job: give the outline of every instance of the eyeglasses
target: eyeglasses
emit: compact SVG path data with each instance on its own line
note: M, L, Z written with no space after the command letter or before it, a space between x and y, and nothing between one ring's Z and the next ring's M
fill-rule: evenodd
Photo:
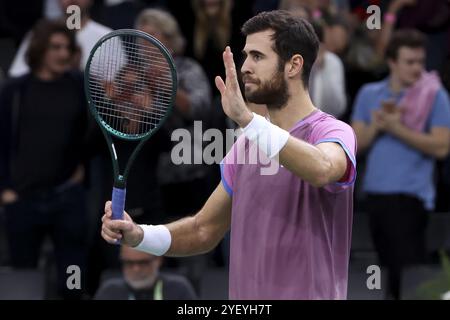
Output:
M154 258L137 260L133 260L121 259L122 266L126 268L130 268L134 266L142 267L146 267L153 263L157 258L156 257Z

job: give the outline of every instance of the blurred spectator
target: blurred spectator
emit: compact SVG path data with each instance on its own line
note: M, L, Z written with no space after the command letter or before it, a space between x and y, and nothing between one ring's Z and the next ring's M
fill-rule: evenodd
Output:
M205 56L206 49L209 41L211 41L215 47L221 49L226 46L230 39L231 27L231 11L232 5L231 1L211 0L203 0L195 1L192 2L197 20L195 26L194 48L195 56L201 59Z
M10 257L12 266L19 268L37 268L41 246L45 237L49 235L53 242L57 267L59 293L66 297L80 297L81 290L68 290L66 286L67 275L66 270L69 265L77 265L84 271L86 254L86 238L84 233L86 225L85 197L83 188L84 170L82 164L83 149L86 136L87 115L81 74L69 72L73 56L76 51L75 35L67 29L64 23L43 21L34 28L26 56L31 72L21 77L8 80L4 85L0 93L0 188L1 202L4 206L7 220L7 231Z
M320 18L324 23L324 37L323 41L327 50L339 56L343 56L345 53L350 41L350 31L348 23L346 19L338 15L327 12L322 13ZM314 18L314 12L313 14L313 20Z
M60 0L60 4L65 15L67 7L74 5L79 6L81 13L81 29L76 31L76 39L77 43L81 49L81 58L80 56L81 63L78 67L83 70L92 48L99 39L106 34L112 31L111 29L100 24L89 18L89 8L91 7L93 0ZM29 72L29 67L25 59L25 53L29 46L31 36L29 33L22 42L18 50L9 70L9 76L19 76Z
M122 267L123 277L110 279L108 280L100 287L95 296L95 300L193 300L197 298L194 290L191 284L182 276L166 273L159 273L163 258L139 251L126 246L122 246L120 256Z
M377 52L377 46L379 42L380 34L378 30L368 30L365 24L363 23L353 30L352 38L347 51L344 57L347 66L349 70L353 71L353 70L362 72L377 73L385 71L384 64L385 66L384 55L380 56ZM367 81L358 79L356 82L359 86Z
M387 267L389 272L389 283L388 294L394 299L399 299L400 282L402 269L406 264L423 262L426 257L425 246L425 230L429 211L433 210L435 198L435 190L433 178L435 159L443 158L448 154L450 141L450 104L447 92L443 88L436 74L424 72L425 54L425 37L415 30L403 30L394 33L386 51L390 72L389 77L383 81L365 85L358 94L352 118L352 125L357 136L359 153L368 151L368 157L363 187L367 195L367 207L370 217L370 227L381 264Z
M309 90L312 100L316 107L338 118L342 116L346 110L347 102L345 88L345 81L344 68L342 62L338 56L326 49L323 40L323 30L319 22L314 22L313 26L320 42L320 46L317 58L312 68L309 83Z
M230 45L232 34L232 0L192 0L192 5L195 17L192 42L192 48L193 56L201 65L205 67L210 86L214 89L214 78L223 73L223 66L222 53L226 45Z
M380 36L380 30L374 29L368 29L367 22L369 15L366 10L370 4L379 5L378 1L370 1L362 0L360 1L351 1L352 7L351 13L347 17L346 22L349 28L349 36L350 40L346 50L342 57L346 76L346 87L348 102L348 110L342 118L345 121L349 121L352 111L353 102L362 85L371 82L378 81L386 77L388 71L384 60L384 56L380 57L377 53L376 49Z
M427 37L426 52L426 61L425 66L427 70L434 70L438 71L442 79L443 84L448 91L450 88L448 81L448 68L450 55L450 1L434 0L427 1L421 0L396 0L389 2L386 6L386 12L383 16L383 21L380 40L377 47L379 54L382 56L393 31L396 29L413 28L417 29L425 33ZM450 158L438 163L436 175L437 179L437 199L436 210L441 211L448 211L449 206L448 197L449 186L448 181L447 172L449 172Z

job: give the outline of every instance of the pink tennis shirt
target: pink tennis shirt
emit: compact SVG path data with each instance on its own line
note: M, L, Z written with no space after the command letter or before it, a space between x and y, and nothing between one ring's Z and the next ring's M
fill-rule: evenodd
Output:
M277 170L268 174L262 174L270 161L260 152L257 164L251 161L252 144L241 135L221 163L222 183L232 199L232 213L229 282L229 299L347 299L348 266L350 253L353 206L353 188L356 175L356 140L354 132L350 126L321 111L317 110L296 124L290 131L290 135L314 145L326 142L334 142L339 144L346 153L349 161L346 175L343 180L320 188L315 187L304 181L277 163Z

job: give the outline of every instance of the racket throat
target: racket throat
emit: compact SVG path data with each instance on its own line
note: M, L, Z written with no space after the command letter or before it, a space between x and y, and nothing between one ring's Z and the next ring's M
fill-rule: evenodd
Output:
M125 189L126 187L126 182L124 178L124 176L119 174L115 179L114 182L114 188L121 189Z

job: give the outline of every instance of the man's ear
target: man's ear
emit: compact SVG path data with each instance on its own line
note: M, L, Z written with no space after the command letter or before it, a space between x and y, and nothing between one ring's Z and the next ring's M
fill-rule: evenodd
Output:
M388 58L387 61L388 66L391 71L394 67L395 69L396 61L394 59L390 58Z
M296 54L286 63L285 68L285 74L290 78L296 77L299 74L301 74L303 68L303 64L304 62L303 58L300 54Z

